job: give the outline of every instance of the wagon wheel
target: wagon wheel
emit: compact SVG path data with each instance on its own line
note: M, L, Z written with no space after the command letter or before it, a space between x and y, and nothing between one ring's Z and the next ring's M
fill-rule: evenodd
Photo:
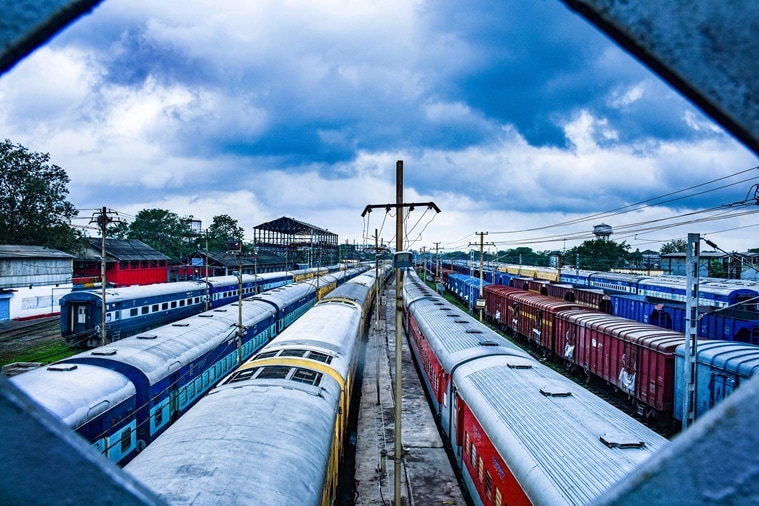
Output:
M589 366L586 362L583 367L583 371L585 375L586 379L586 383L588 383L590 380L590 375Z

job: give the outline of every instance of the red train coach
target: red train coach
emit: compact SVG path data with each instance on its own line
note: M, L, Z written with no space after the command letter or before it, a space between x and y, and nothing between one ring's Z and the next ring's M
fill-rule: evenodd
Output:
M641 415L662 417L665 422L670 419L674 405L675 348L684 342L684 334L604 314L585 310L573 311L561 311L556 316L556 339L554 351L573 364L619 388L631 395Z

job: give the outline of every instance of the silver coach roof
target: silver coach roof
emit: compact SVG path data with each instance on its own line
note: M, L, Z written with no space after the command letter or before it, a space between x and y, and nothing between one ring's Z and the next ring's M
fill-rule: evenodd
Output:
M32 370L11 378L14 384L33 398L36 402L61 419L65 424L74 429L127 399L135 395L135 386L122 374L95 366L84 364L52 364L52 365Z
M519 357L492 356L459 367L453 376L460 396L478 415L478 421L492 438L492 442L534 504L585 504L600 496L610 487L669 444L667 440L573 382L566 379L533 360ZM606 434L608 438L622 436L627 441L640 441L646 444L641 448L610 448L600 440ZM545 387L571 392L570 396L546 396L540 392ZM532 365L532 368L518 368L517 365Z
M333 434L340 390L335 380L325 375L320 387L279 380L255 380L224 385L208 395L125 467L126 471L170 503L202 505L209 504L279 506L289 504L320 505L332 438L312 436Z
M231 325L237 323L238 309L236 303L209 311L130 337L100 347L71 357L61 362L76 362L80 359L90 359L97 358L127 364L138 369L147 377L150 384L154 384L199 356L217 347L221 342L234 336L236 328ZM246 299L243 303L243 326L251 326L263 319L275 315L275 308L267 303Z

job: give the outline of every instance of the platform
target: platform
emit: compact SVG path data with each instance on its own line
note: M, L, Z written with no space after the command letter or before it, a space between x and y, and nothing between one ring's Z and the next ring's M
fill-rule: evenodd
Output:
M394 399L395 355L395 285L387 287L381 298L379 328L374 314L366 351L360 411L358 423L355 479L357 490L355 505L392 505L394 500L394 449L395 419ZM437 428L410 353L407 340L401 338L403 359L402 378L402 445L404 453L401 469L401 500L403 505L466 505L463 496Z

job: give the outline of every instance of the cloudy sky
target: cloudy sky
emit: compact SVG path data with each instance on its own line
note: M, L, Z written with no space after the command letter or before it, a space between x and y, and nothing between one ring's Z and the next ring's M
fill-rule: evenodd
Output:
M676 92L558 0L449 1L401 0L367 1L201 1L106 0L88 16L82 18L0 78L0 131L3 137L46 154L71 177L69 198L86 221L102 205L129 217L146 208L162 208L209 223L214 215L227 214L238 220L251 240L253 226L285 215L338 233L341 242L361 243L374 234L394 243L395 216L379 209L362 218L365 206L395 202L395 164L404 161L405 202L435 202L441 214L417 208L407 217L407 246L464 249L482 232L501 249L525 245L537 250L569 248L590 238L593 225L605 222L615 229L612 238L642 250L658 250L662 243L698 232L728 251L759 247L754 184L759 183L757 158Z

